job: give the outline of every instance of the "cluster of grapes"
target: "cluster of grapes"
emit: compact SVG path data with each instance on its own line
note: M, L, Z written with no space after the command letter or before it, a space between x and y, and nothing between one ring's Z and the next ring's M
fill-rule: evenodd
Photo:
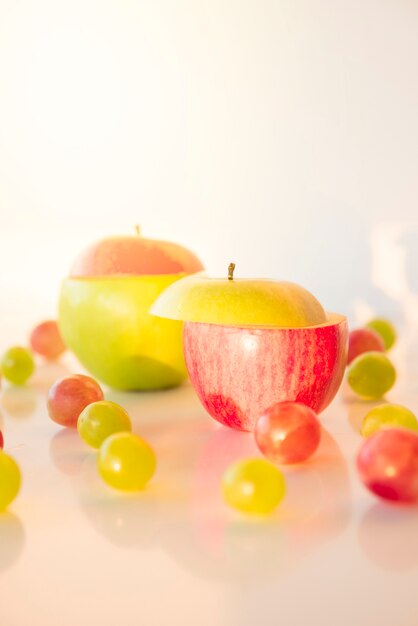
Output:
M47 400L48 413L51 419L62 426L77 427L78 432L85 443L98 450L97 464L99 472L105 482L116 489L134 491L143 489L152 477L156 468L156 457L152 448L145 440L131 432L132 428L130 417L123 407L111 401L105 401L103 392L99 384L89 376L77 374L61 378L49 390Z
M401 502L416 502L418 498L418 422L416 417L408 408L395 404L386 403L378 406L367 412L363 419L360 432L366 438L357 457L357 467L361 480L370 491L384 499ZM396 332L392 325L385 319L376 319L369 323L366 328L354 330L349 335L348 370L347 381L352 390L361 397L368 400L378 400L393 387L396 379L396 370L385 352L391 349L396 340Z
M55 383L48 392L47 403L48 412L51 419L63 426L76 427L82 439L91 446L99 449L98 460L99 473L108 484L118 489L129 490L142 489L155 472L156 458L153 450L143 439L131 433L131 421L125 409L113 402L105 401L103 391L97 382L89 376L77 374L62 378ZM35 369L34 352L48 360L56 360L66 349L55 321L49 320L35 327L30 336L30 348L17 346L8 349L1 359L0 368L4 378L14 385L24 385L32 375ZM3 436L0 430L0 510L6 508L17 496L21 483L21 472L15 460L3 450Z
M98 450L97 465L99 473L105 482L114 488L127 491L143 490L156 471L156 455L146 440L132 433L131 419L123 406L106 400L99 384L89 376L74 374L60 379L50 388L47 398L47 407L50 418L62 426L76 428L84 442ZM228 467L222 478L222 491L225 501L234 508L244 512L262 514L272 512L284 498L286 490L285 478L277 465L301 463L310 458L318 448L321 436L321 426L315 413L307 406L294 402L280 402L269 409L257 421L254 434L257 445L265 458L242 459ZM371 491L382 498L407 502L418 500L418 433L418 422L414 414L405 407L392 404L383 404L366 413L360 432L366 439L357 458L357 466L361 479ZM395 368L385 353L395 343L396 335L391 324L384 320L374 320L365 328L352 331L349 338L348 372L347 377L349 386L360 396L370 399L381 398L394 384L396 376ZM0 364L4 377L14 384L24 384L34 370L33 351L48 359L55 359L65 350L55 322L50 321L36 326L31 336L31 350L21 347L13 347L6 352ZM20 485L20 471L15 461L0 449L0 509L5 508L17 495ZM0 431L0 448L3 449L3 438Z
M231 465L226 471L222 480L222 490L225 501L232 507L244 512L263 514L272 512L284 498L286 491L285 477L276 465L302 463L312 456L320 443L321 429L319 421L314 411L305 405L294 402L278 402L257 420L254 433L256 444L266 459L257 458L241 460Z
M56 360L66 349L59 332L57 324L54 320L48 320L36 326L30 336L30 348L19 346L14 346L8 349L3 355L0 362L0 369L4 378L14 385L24 385L32 375L35 369L34 352L48 360ZM19 492L21 481L21 472L16 462L10 455L3 451L4 442L3 435L0 430L0 510L6 508L14 499Z

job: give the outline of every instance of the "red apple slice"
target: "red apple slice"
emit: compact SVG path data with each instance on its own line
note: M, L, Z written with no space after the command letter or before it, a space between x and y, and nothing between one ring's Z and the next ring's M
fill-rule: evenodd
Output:
M257 419L272 405L280 401L297 401L305 404L318 413L324 410L334 398L341 383L346 365L348 329L345 316L330 313L328 322L320 325L301 328L242 327L190 322L185 323L183 334L183 345L187 368L193 385L203 405L211 416L223 424L239 430L253 430Z
M132 275L139 276L144 275L191 274L203 270L203 265L194 253L182 246L172 242L149 239L137 235L107 238L94 243L79 255L72 266L70 274L71 278L89 278L109 276L125 276Z

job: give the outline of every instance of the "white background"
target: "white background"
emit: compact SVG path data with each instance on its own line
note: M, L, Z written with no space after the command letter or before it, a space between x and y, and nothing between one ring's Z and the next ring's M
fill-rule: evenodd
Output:
M377 312L392 317L402 331L392 355L400 376L388 399L418 411L416 331L418 324L418 1L409 0L0 0L0 349L25 339L32 324L55 313L59 284L82 247L101 236L128 233L140 222L145 235L177 241L196 250L212 274L223 274L232 259L240 276L270 276L299 282L318 296L326 308L348 313L353 324ZM7 448L22 468L22 491L7 513L0 516L0 626L151 625L252 626L259 623L290 626L414 626L418 623L417 580L418 563L417 508L394 508L378 501L361 486L354 464L360 444L359 425L370 405L348 395L345 387L321 417L324 428L321 448L308 465L285 469L289 494L273 519L257 524L227 509L220 498L219 484L224 469L235 459L258 454L252 436L221 428L208 418L190 386L156 394L122 394L106 390L106 396L128 408L135 432L147 438L157 451L159 469L147 492L131 499L104 487L95 469L95 457L73 430L61 429L46 416L45 393L55 378L78 366L68 357L51 368L39 363L34 379L21 390L3 383L0 399L0 422Z
M235 261L240 276L270 276L299 282L318 296L326 308L346 312L355 324L375 312L413 321L418 289L416 273L418 233L418 4L413 0L217 0L205 1L73 0L0 0L0 286L15 295L1 305L3 329L29 307L35 318L54 314L59 282L82 247L101 236L132 232L138 222L146 235L185 243L200 255L210 273L223 274L230 259Z

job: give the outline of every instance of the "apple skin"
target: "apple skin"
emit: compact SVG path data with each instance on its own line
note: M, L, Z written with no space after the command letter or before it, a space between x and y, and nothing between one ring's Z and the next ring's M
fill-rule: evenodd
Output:
M98 278L70 278L63 281L59 302L59 328L65 343L89 373L108 386L123 390L152 390L172 387L181 383L187 376L182 348L182 322L157 318L148 314L152 303L165 288L185 274L165 274L146 276L125 276Z
M348 329L346 319L342 316L331 314L329 323L318 326L299 328L265 328L237 327L191 322L186 322L183 331L183 344L186 363L191 381L204 407L213 418L225 425L240 430L253 431L257 420L269 407L280 401L295 401L305 404L318 413L324 410L336 395L343 377L347 358Z
M180 245L172 242L145 238L139 235L133 236L123 236L106 238L94 243L80 253L71 267L70 278L82 278L103 277L156 275L171 274L192 274L203 270L203 265L194 253Z

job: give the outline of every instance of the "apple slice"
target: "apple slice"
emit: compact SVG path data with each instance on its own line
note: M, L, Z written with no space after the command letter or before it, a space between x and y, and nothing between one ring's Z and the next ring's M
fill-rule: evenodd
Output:
M291 282L256 279L215 279L197 274L176 282L162 293L151 308L151 313L159 317L191 322L199 322L232 326L264 326L303 327L326 323L327 316L319 301L307 290Z

